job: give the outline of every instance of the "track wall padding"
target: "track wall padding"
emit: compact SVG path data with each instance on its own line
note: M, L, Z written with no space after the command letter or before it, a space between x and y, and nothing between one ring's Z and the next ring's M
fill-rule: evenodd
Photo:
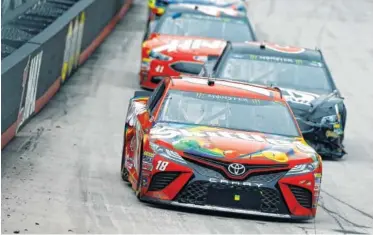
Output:
M99 46L114 27L114 26L125 14L131 5L133 0L76 0L73 6L68 9L50 25L1 61L2 70L1 79L1 125L2 137L1 144L3 149L8 143L29 120L42 109L59 89L74 73L79 67L93 52ZM68 0L60 0L62 3Z

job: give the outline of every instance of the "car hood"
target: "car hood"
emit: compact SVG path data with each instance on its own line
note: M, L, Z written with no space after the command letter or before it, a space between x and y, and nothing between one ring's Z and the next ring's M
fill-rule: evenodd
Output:
M305 143L302 138L289 138L280 136L266 135L259 133L240 131L222 128L217 128L213 127L167 123L158 123L151 129L149 137L151 142L166 147L172 148L178 151L195 156L222 159L229 161L248 161L252 162L273 164L278 163L287 163L293 160L303 160L307 162L317 161L317 155L315 151Z
M164 35L156 35L150 39L145 42L143 46L145 50L152 50L159 53L173 57L189 55L196 56L202 56L215 55L217 56L221 54L226 44L226 42L222 40L202 38L196 37L178 36Z
M295 116L298 117L303 117L303 116L308 114L312 104L317 100L320 96L317 94L290 89L280 87L281 90L284 97L292 109Z

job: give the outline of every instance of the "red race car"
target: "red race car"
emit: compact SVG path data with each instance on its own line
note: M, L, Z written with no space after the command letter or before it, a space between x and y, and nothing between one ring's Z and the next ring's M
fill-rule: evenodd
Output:
M142 201L195 208L297 219L309 219L315 217L320 190L322 173L322 162L320 157L304 140L290 108L278 89L224 81L217 81L184 76L176 79L166 78L158 86L153 93L146 91L137 91L130 101L125 125L121 172L123 180L129 181L138 198Z
M161 80L168 76L178 76L181 74L198 74L201 69L201 65L206 61L208 56L219 56L222 52L228 40L238 42L255 41L256 37L253 32L251 25L244 13L230 9L215 7L186 4L176 4L168 7L166 13L157 22L152 22L147 33L145 35L145 40L142 46L142 58L140 71L139 75L140 79L140 86L149 89L154 89Z

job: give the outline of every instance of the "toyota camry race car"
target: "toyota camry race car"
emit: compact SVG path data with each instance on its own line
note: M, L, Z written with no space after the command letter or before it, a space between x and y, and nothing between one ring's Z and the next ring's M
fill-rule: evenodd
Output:
M167 78L160 83L153 93L142 91L136 92L130 101L125 124L121 172L123 180L129 181L138 198L143 201L186 207L297 219L309 219L315 217L320 190L322 173L322 164L320 156L304 141L290 108L277 89L254 86L230 82L209 80L184 76L177 79Z
M207 56L219 56L226 45L226 40L241 42L257 40L249 21L245 15L233 10L186 4L171 5L155 26L151 24L150 28L145 37L146 39L142 46L142 59L140 71L140 86L149 89L154 89L159 82L166 76L177 76L181 74L193 74L198 73Z
M290 105L296 117L303 134L308 143L323 157L340 158L346 154L343 144L347 113L343 99L335 84L322 53L319 49L311 50L311 49L283 46L271 43L249 42L251 43L228 43L218 62L216 57L211 57L204 66L208 69L202 71L201 75L208 76L204 71L208 71L214 77L224 79L269 86L271 85L279 87L282 91L284 96Z
M246 5L244 0L148 0L148 4L150 11L150 13L149 20L153 20L162 15L165 13L166 9L169 5L178 4L197 4L201 5L210 6L220 7L224 8L237 10L246 13L247 9L246 10Z

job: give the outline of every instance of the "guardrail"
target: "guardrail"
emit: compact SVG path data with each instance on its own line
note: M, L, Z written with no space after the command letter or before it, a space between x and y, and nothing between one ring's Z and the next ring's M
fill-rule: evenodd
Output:
M15 45L15 49L4 56L1 62L2 69L1 80L1 126L2 130L1 143L2 150L8 143L27 122L45 106L52 97L82 63L84 63L93 52L113 29L118 21L125 15L134 0L44 0L35 5L26 15L41 4L59 4L60 8L70 5L66 10L45 28L45 22L27 25L27 23L19 24L22 31L29 29L44 29L25 43L17 44L10 40L9 44ZM17 24L12 24L17 28ZM25 24L27 28L22 28Z

